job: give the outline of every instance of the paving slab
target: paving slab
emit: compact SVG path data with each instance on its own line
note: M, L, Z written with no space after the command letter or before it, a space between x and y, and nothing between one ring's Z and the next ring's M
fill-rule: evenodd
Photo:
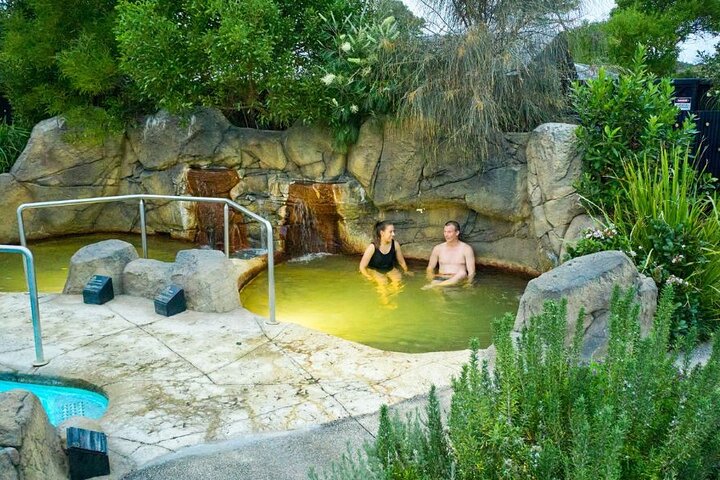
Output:
M426 393L432 384L445 389L469 357L469 351L410 354L381 351L293 324L267 325L263 319L242 308L224 314L187 311L169 318L156 314L151 300L122 294L104 305L84 305L80 295L41 295L40 306L45 356L49 363L39 369L32 366L34 355L28 296L21 294L0 294L0 371L64 377L83 380L102 388L109 398L109 408L100 423L107 434L113 479L157 460L198 445L225 441L244 442L280 432L321 432L320 426L347 418L352 431L372 432L373 415L381 405L399 403Z

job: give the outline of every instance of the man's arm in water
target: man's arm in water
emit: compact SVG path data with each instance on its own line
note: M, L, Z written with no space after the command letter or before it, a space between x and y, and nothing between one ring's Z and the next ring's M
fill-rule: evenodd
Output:
M435 246L432 251L431 254L428 265L426 269L426 276L428 280L432 280L434 275L435 268L437 268L439 255L438 250L438 246Z
M469 245L466 245L465 254L465 260L467 272L467 283L471 284L474 278L476 272L475 259L474 253L472 249Z

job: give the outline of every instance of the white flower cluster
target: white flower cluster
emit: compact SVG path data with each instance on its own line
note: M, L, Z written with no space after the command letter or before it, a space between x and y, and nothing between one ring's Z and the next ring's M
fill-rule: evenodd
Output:
M333 83L337 76L331 73L328 73L325 75L321 78L321 82L328 86Z
M674 275L670 275L668 279L666 280L666 284L671 285L677 285L685 287L689 286L689 282L685 280Z
M617 230L613 224L605 228L591 228L586 230L585 237L587 239L595 239L602 240L612 238L618 234Z
M682 262L685 258L683 254L677 254L671 260L671 262L672 264L676 264Z

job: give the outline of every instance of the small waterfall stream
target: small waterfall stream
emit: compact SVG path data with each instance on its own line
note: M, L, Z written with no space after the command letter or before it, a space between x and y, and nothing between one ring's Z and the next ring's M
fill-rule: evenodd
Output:
M189 193L195 196L221 198L230 198L230 191L238 183L239 179L236 171L225 169L190 169L187 175ZM198 244L207 246L214 249L223 249L224 231L223 205L219 204L197 203L197 214L198 228L195 239ZM230 233L230 251L234 252L248 247L248 241L246 228L242 214L230 209L229 225Z
M335 202L332 184L309 183L295 183L290 185L287 203L287 209L283 227L281 227L281 237L284 241L286 256L298 256L310 253L337 253L341 251L341 243L339 239L338 224L340 219Z

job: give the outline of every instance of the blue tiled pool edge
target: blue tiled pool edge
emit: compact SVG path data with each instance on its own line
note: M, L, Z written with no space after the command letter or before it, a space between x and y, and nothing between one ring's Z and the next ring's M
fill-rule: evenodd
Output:
M68 418L75 416L83 416L94 419L100 419L108 407L108 398L102 390L82 380L68 379L46 376L22 374L7 372L0 372L0 393L17 389L29 391L38 397L46 412L51 423L56 426Z

